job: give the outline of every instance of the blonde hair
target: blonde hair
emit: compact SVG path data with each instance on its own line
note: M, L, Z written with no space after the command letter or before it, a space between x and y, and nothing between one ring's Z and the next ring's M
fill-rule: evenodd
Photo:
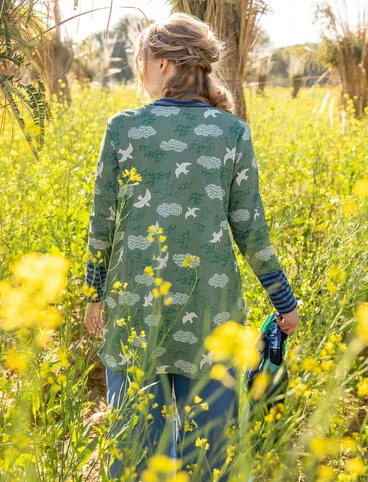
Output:
M221 77L221 61L225 54L225 43L217 38L210 25L193 15L181 12L170 15L166 22L154 22L144 29L139 35L136 49L134 53L134 67L138 90L138 99L140 92L144 91L143 78L144 68L148 53L157 58L165 58L176 64L177 73L167 80L162 92L162 96L175 99L192 99L208 103L229 112L234 113L235 109L234 97ZM140 62L142 60L143 70Z

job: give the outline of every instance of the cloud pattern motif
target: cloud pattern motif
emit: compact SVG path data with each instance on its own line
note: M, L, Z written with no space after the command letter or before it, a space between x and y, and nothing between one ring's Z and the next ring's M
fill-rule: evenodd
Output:
M145 126L143 125L139 127L132 127L128 132L128 137L131 138L136 139L147 138L156 134L156 130L151 126Z
M157 213L164 217L168 217L170 215L179 216L182 212L182 208L180 204L174 203L163 203L158 206L157 207Z
M168 141L162 141L160 144L160 148L164 150L171 151L181 152L185 150L187 147L187 143L183 142L173 138Z
M218 325L224 323L228 320L230 319L230 312L229 312L225 311L227 312L222 312L217 314L214 318L213 321L215 325Z
M133 250L136 249L144 250L148 248L151 244L147 237L140 235L139 236L129 235L128 238L128 247Z
M224 273L220 274L216 273L208 280L208 283L210 286L223 288L228 282L229 281L229 277Z
M173 256L173 260L178 266L183 267L183 263L186 256L191 256L190 252L185 254L174 254ZM200 266L200 260L194 259L189 263L192 265L196 267Z
M194 131L196 135L201 136L207 136L218 137L222 135L223 131L219 126L215 125L200 124L200 125L195 128Z
M208 169L219 169L221 166L221 161L219 158L212 156L201 156L197 159L197 163Z
M229 216L230 216L232 222L240 222L249 220L250 216L250 214L249 210L245 209L241 209L237 210L229 212Z
M152 108L151 112L157 116L162 116L167 117L173 114L174 115L175 115L179 114L180 110L180 108L173 106L157 106L153 108Z
M256 252L255 257L263 261L267 261L271 259L271 257L275 255L274 247L271 245L258 252Z
M208 196L212 199L223 199L223 198L225 195L226 194L224 189L220 186L214 184L210 184L205 187L205 190Z
M198 340L198 338L192 333L193 332L180 330L175 333L174 333L173 337L176 341L180 341L184 343L188 343L193 344L197 342Z

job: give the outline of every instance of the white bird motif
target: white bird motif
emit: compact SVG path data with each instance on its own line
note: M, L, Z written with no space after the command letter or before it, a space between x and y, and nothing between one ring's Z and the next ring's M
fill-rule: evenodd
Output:
M118 363L118 365L125 365L127 363L127 359L121 352L119 355L121 358L121 362Z
M142 208L147 205L148 206L150 206L149 202L148 202L151 198L151 194L149 190L146 187L146 191L144 197L142 195L138 195L138 201L132 205L138 208Z
M255 220L259 215L260 217L260 214L258 210L260 208L255 208L254 219Z
M178 179L180 173L188 174L186 173L190 172L185 168L193 163L191 163L186 162L180 163L175 162L178 167L175 170L175 174Z
M236 260L234 261L235 267L235 271L238 272L238 264Z
M193 323L193 319L194 317L198 318L198 317L195 312L188 313L186 310L186 313L182 320L183 324L184 324L188 321L190 321L190 323Z
M223 232L222 227L218 233L214 232L212 233L213 237L213 239L208 242L214 243L220 241L221 238L223 234Z
M241 182L243 180L247 180L249 176L246 176L245 172L249 170L249 168L247 168L243 170L242 171L237 173L236 183L237 182L239 186Z
M168 365L163 365L159 367L157 367L156 372L156 374L164 373L168 373L165 370L170 366Z
M148 295L144 295L144 301L143 305L144 307L148 306L152 306L153 295L151 290Z
M210 116L214 117L215 119L217 114L221 114L222 113L218 110L212 109L207 109L204 113L204 117L206 118Z
M131 154L133 150L133 147L131 143L129 143L129 145L127 149L126 150L120 149L119 148L118 154L122 154L122 158L118 159L119 162L123 162L127 160L129 158L133 158L133 156Z
M200 210L200 208L194 207L192 208L188 207L188 211L185 214L185 218L189 217L190 216L197 217L197 215L195 213L196 210Z
M236 147L235 147L232 149L230 149L226 147L227 152L226 153L224 157L224 166L226 162L229 159L233 161L235 160L236 152Z
M158 261L159 264L153 269L162 269L162 268L167 266L167 262L169 257L169 253L167 251L165 257L156 257L155 260Z
M212 351L211 351L206 354L202 353L202 359L200 363L200 367L202 370L202 366L206 363L207 363L211 366L213 362L212 359Z
M109 217L105 219L110 220L114 221L116 217L116 212L113 207L114 206L110 206L109 209L110 213L110 217Z
M103 169L103 160L98 167L97 165L96 173L96 177L97 176L101 177Z

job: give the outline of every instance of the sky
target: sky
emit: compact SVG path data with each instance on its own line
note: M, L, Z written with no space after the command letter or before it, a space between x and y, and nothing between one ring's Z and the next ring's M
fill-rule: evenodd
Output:
M262 17L260 24L270 36L272 41L271 48L277 48L307 42L317 42L319 39L320 27L313 23L314 10L317 0L268 0L273 12ZM157 20L164 20L170 13L166 0L113 0L113 11L110 22L111 27L127 14L134 14L141 15L137 9L118 8L114 7L132 6L141 8L145 13L147 17ZM87 14L69 22L62 30L64 38L71 38L78 40L86 38L91 32L100 31L106 28L108 22L109 8L92 13ZM66 19L81 12L85 12L95 8L110 7L112 0L79 0L77 9L73 11L74 0L61 0L62 18ZM347 0L350 10L354 13L356 3L363 0Z

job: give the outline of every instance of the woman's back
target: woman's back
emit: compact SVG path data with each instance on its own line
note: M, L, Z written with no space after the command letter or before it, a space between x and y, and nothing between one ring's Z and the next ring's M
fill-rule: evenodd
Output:
M152 103L117 113L108 120L97 168L94 204L91 220L88 247L94 255L100 250L105 265L109 267L106 289L104 342L98 354L106 366L117 372L125 372L127 361L121 351L121 340L125 345L129 334L128 326L119 326L115 321L129 316L137 333L136 346L147 338L150 330L157 330L159 346L154 360L158 372L180 373L198 379L211 368L212 360L203 343L206 336L218 325L230 320L245 323L241 282L229 227L241 251L257 276L281 269L270 242L258 185L258 170L248 124L235 115L202 102L163 98ZM172 284L162 301L172 298L169 304L160 301L161 315L153 314L155 277ZM135 168L143 180L129 187L124 196L124 171ZM158 244L149 237L148 226L153 226L167 238L160 245L168 247L159 253ZM114 289L116 281L128 283L124 292ZM146 336L139 337L141 330L146 331ZM150 265L154 271L145 270Z

